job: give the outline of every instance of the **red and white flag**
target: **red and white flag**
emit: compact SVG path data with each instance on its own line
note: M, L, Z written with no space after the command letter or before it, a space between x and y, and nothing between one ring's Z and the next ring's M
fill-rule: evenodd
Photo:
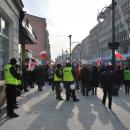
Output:
M115 58L119 59L120 60L124 59L123 58L122 54L118 52L115 50Z
M47 57L46 50L43 51L39 53L39 58L44 59L48 58Z
M102 60L101 57L97 59L96 60L96 65L99 66L102 64Z

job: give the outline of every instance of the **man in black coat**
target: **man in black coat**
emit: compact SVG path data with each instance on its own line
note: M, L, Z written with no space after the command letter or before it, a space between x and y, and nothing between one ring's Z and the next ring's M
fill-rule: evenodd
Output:
M108 96L108 105L109 109L111 109L112 103L112 96L113 86L115 82L115 72L112 71L112 67L113 66L110 65L106 66L105 70L102 74L102 78L101 79L102 83L103 87L102 85L103 89L103 94L104 92L103 96L102 103L105 105L107 94Z
M89 66L84 65L81 69L81 78L82 88L82 92L83 96L88 96L89 91L90 87L90 82L91 72L90 68L87 67Z

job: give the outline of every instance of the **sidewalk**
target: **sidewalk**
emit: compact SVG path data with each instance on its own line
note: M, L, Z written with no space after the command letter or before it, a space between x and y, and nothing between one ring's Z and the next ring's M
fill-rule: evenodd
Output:
M101 89L98 89L98 97L96 96L92 96L90 93L88 97L84 96L79 92L77 92L77 96L80 100L80 102L76 102L70 101L68 102L64 101L66 100L60 101L56 100L55 96L51 91L51 87L47 86L45 86L42 92L38 92L36 86L33 90L32 88L28 93L23 93L22 95L19 99L20 108L15 111L19 114L20 114L20 117L13 119L9 119L6 117L6 113L0 115L0 130L130 130L130 95L124 95L124 88L121 89L118 97L113 97L113 100L112 111L108 110L107 104L105 108L101 102L102 94L102 93ZM65 95L63 93L63 97L65 100Z

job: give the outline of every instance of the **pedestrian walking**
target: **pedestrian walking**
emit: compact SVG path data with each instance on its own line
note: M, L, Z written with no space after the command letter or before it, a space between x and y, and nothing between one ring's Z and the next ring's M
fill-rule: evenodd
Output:
M106 66L105 70L102 74L101 80L103 87L102 85L103 89L103 97L102 102L105 106L106 100L107 94L108 96L108 105L109 109L111 109L112 103L112 95L113 89L115 82L115 72L112 71L112 67L113 66L110 65Z
M74 78L76 85L76 89L79 90L80 90L79 84L80 78L80 69L78 64L76 63L75 62L72 66L72 68L74 71Z
M88 66L87 65L83 65L81 69L80 75L81 79L82 88L82 92L83 96L88 96L89 91L90 87L90 83L91 73L89 72L91 72Z
M120 89L120 87L122 83L123 79L123 72L121 66L117 66L116 69L115 73L116 75L116 84L119 91Z
M35 69L36 83L38 86L38 91L42 91L42 88L45 84L45 69L43 65L38 65Z
M29 91L28 88L28 65L23 65L22 72L22 76L23 84L24 92L28 92Z
M54 72L54 68L53 65L50 65L48 71L48 77L49 85L53 85Z
M99 79L100 77L98 69L96 66L92 66L91 82L92 90L92 95L97 95L97 87L99 87Z
M23 89L22 82L22 80L20 72L20 67L17 63L15 66L15 70L16 69L18 75L19 75L17 79L18 84L16 88L16 102L14 107L15 109L19 108L18 101L17 102L17 97L20 96Z

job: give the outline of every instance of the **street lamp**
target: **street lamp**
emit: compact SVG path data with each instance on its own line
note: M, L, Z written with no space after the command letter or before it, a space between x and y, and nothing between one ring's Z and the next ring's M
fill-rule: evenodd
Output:
M106 7L104 7L97 18L98 20L103 18L104 20L105 16L105 15L103 11L105 8L111 9L112 13L112 42L108 43L108 47L112 50L112 67L115 72L115 50L118 49L119 43L117 42L115 42L115 5L117 4L115 0L112 0L112 4L110 8L110 6Z
M68 62L67 59L69 58L68 55L68 51L66 50L65 52L62 47L62 60L66 62L67 63Z
M71 39L72 35L67 36L69 37L70 41L70 64L71 62Z

